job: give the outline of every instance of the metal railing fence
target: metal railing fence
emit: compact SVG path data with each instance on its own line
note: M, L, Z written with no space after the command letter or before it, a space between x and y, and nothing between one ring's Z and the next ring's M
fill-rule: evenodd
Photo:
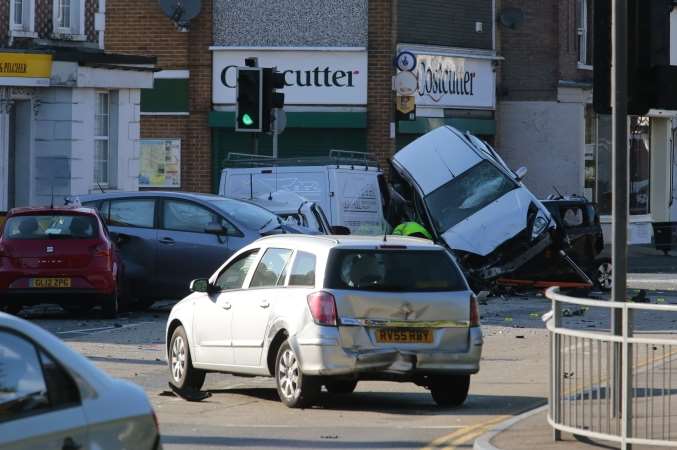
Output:
M629 449L633 444L642 445L677 447L677 432L672 422L677 425L677 387L673 379L673 369L677 370L677 335L671 331L677 331L677 305L605 301L576 298L561 294L558 288L550 288L545 295L552 301L552 311L544 317L550 336L550 383L548 420L554 431L554 439L559 440L562 432L619 443L622 449ZM600 308L608 311L607 318L615 311L622 312L622 335L614 335L611 328L582 328L576 318L567 319L572 307L587 309ZM674 321L664 320L673 326L666 330L642 328L648 321L635 320L637 315L648 312L659 313L663 321L665 315L674 314Z

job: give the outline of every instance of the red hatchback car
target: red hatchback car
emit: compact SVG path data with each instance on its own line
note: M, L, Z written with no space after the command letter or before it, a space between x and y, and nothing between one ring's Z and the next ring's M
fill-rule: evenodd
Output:
M94 209L78 207L40 208L18 208L10 211L0 232L0 309L16 312L23 306L47 303L57 303L70 312L84 312L95 306L100 306L107 317L114 317L118 311L118 289L122 271L121 262L117 249L100 217Z

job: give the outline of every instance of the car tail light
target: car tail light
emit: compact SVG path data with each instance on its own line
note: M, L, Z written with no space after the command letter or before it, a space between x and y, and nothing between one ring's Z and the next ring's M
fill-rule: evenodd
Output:
M319 292L311 293L307 298L308 303L311 314L316 324L320 325L333 326L337 326L337 314L335 298L331 293L321 291Z
M480 326L480 318L478 302L476 296L473 294L470 299L470 327L476 327Z

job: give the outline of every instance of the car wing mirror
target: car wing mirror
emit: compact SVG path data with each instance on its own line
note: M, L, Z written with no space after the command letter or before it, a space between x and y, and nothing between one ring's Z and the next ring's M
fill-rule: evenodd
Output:
M209 223L205 228L205 233L217 235L227 235L227 231L221 224L215 223Z
M196 279L190 282L189 288L191 292L208 293L212 292L212 287L210 284L208 279L204 278Z
M515 173L517 181L519 181L523 180L526 176L528 171L526 167L523 166L519 168L515 171Z
M347 227L339 225L331 226L331 230L332 234L337 235L350 235L351 233L350 229Z
M115 233L114 238L114 240L117 246L120 246L124 244L130 240L130 237L127 235L119 233Z

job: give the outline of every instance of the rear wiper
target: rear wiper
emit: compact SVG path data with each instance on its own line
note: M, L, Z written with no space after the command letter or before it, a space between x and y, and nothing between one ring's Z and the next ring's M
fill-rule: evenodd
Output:
M72 235L66 234L47 233L46 236L50 238L50 239L69 238L73 237Z

